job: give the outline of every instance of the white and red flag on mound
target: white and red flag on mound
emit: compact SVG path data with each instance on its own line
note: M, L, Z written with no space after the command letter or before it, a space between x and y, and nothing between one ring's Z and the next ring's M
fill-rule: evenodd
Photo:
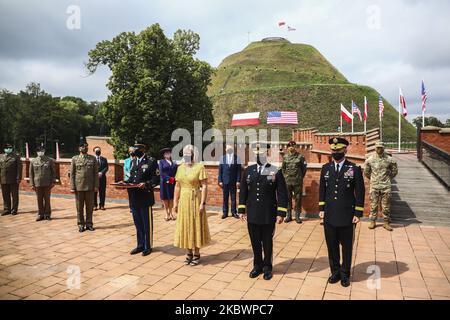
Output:
M341 104L341 110L340 108L341 116L347 123L351 123L353 119L353 115Z
M259 119L260 113L260 112L252 112L254 113L234 114L232 119L231 126L243 126L258 125L260 121Z
M402 92L402 90L400 87L399 92L399 100L401 108L401 114L404 116L402 117L406 117L408 113L407 114L407 109L406 102L405 98Z

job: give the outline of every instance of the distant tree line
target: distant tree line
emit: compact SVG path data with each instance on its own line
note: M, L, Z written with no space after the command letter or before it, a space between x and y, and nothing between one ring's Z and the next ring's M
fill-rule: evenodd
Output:
M88 102L78 97L55 97L41 89L39 83L31 83L26 86L25 90L15 93L5 90L0 90L0 141L2 148L5 142L12 143L17 151L23 156L25 155L25 143L29 144L30 155L34 155L34 151L37 145L45 145L48 155L55 156L56 151L55 143L59 141L61 157L75 155L80 138L90 135L108 135L110 130L106 124L102 115L100 102Z
M446 122L442 122L437 118L433 116L428 116L430 117L425 117L425 126L433 126L443 128L450 128L450 119L447 119ZM413 123L417 129L417 127L422 127L422 117L415 117L417 118L413 119Z

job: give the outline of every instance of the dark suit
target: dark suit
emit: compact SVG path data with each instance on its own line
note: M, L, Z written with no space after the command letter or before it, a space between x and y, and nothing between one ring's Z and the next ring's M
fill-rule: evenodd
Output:
M5 213L17 213L18 209L19 201L19 182L22 177L22 164L19 156L15 154L0 154L0 182L2 191L4 210ZM12 200L12 207L11 204L11 198Z
M152 212L149 211L150 207L154 205L154 195L153 190L155 186L159 184L158 165L156 160L145 155L140 159L133 159L130 174L129 182L137 184L141 183L145 183L145 188L141 189L137 188L129 189L130 204L137 233L137 247L146 250L151 250L153 243L153 219Z
M254 255L254 267L260 270L264 269L272 271L273 236L275 229L275 225L277 216L285 217L287 210L287 189L285 181L281 171L268 163L260 174L257 170L257 165L250 166L245 170L241 180L239 203L238 212L247 216L248 228ZM264 251L264 260L261 252Z
M353 163L346 160L337 174L334 160L322 167L320 180L319 203L320 211L324 211L324 228L326 241L328 249L330 267L332 275L350 276L353 242L354 226L352 221L354 216L362 217L364 209L365 186L361 168ZM340 260L340 250L339 245L342 245L342 251L343 261L341 267Z
M219 168L218 182L223 184L222 188L223 190L223 213L228 215L228 201L231 196L231 214L237 214L236 203L236 194L237 190L236 183L240 182L242 169L241 165L240 160L237 155L233 155L232 163L227 163L227 155L223 156L220 163Z
M105 206L106 186L107 183L106 178L106 173L108 170L108 162L106 158L101 156L97 157L95 155L98 166L98 170L99 174L101 171L102 175L102 176L99 180L99 204L100 208ZM98 207L97 196L97 191L94 195L94 207Z

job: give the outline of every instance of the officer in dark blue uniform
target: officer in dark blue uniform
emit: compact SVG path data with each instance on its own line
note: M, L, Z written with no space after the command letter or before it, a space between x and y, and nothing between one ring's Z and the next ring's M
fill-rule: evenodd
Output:
M257 278L262 272L264 280L270 280L272 276L273 237L276 223L281 224L287 212L287 187L282 172L276 167L268 163L267 156L268 147L256 143L251 146L257 157L257 164L247 167L241 179L238 212L241 220L247 221L248 229L254 255L254 267L250 274L250 278ZM262 254L264 250L264 259Z
M159 173L157 161L153 158L145 155L145 145L138 142L135 146L135 157L132 161L130 173L129 183L138 184L137 188L129 189L130 204L134 222L137 233L137 247L130 252L132 255L140 253L144 256L148 255L152 252L153 238L153 217L151 208L154 204L154 197L153 188L159 184Z
M319 202L320 212L320 216L324 221L324 227L325 237L328 249L328 253L331 272L328 282L332 284L341 281L341 286L348 287L350 284L350 276L354 231L355 226L363 215L365 191L364 181L361 168L348 160L345 157L349 143L346 139L340 138L333 138L329 140L333 160L322 167L320 182ZM340 262L340 244L342 247L342 266Z

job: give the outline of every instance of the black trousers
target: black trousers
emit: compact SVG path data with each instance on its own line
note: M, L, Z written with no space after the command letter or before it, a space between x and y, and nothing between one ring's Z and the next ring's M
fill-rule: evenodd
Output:
M19 201L19 184L15 183L13 184L3 184L1 185L3 201L4 209L5 212L12 213L17 213L18 209ZM11 208L11 204L12 202L12 206Z
M254 267L260 270L267 270L272 271L273 265L272 266L273 250L273 237L275 229L275 224L261 225L253 224L248 222L248 229L252 247L254 256ZM263 256L263 251L264 253L264 259Z
M103 177L99 179L99 192L94 194L94 207L98 207L98 197L99 199L99 205L100 207L104 207L105 206L106 188L106 176L103 176Z
M131 209L134 222L136 228L137 240L137 247L144 250L148 250L152 249L153 243L153 218L152 207L144 206L140 207L136 206L132 206Z
M342 227L335 227L325 223L324 225L325 237L328 250L329 262L332 275L336 275L340 274L342 276L350 277L352 258L354 227L353 225ZM342 266L340 260L341 253L340 246L342 246Z

